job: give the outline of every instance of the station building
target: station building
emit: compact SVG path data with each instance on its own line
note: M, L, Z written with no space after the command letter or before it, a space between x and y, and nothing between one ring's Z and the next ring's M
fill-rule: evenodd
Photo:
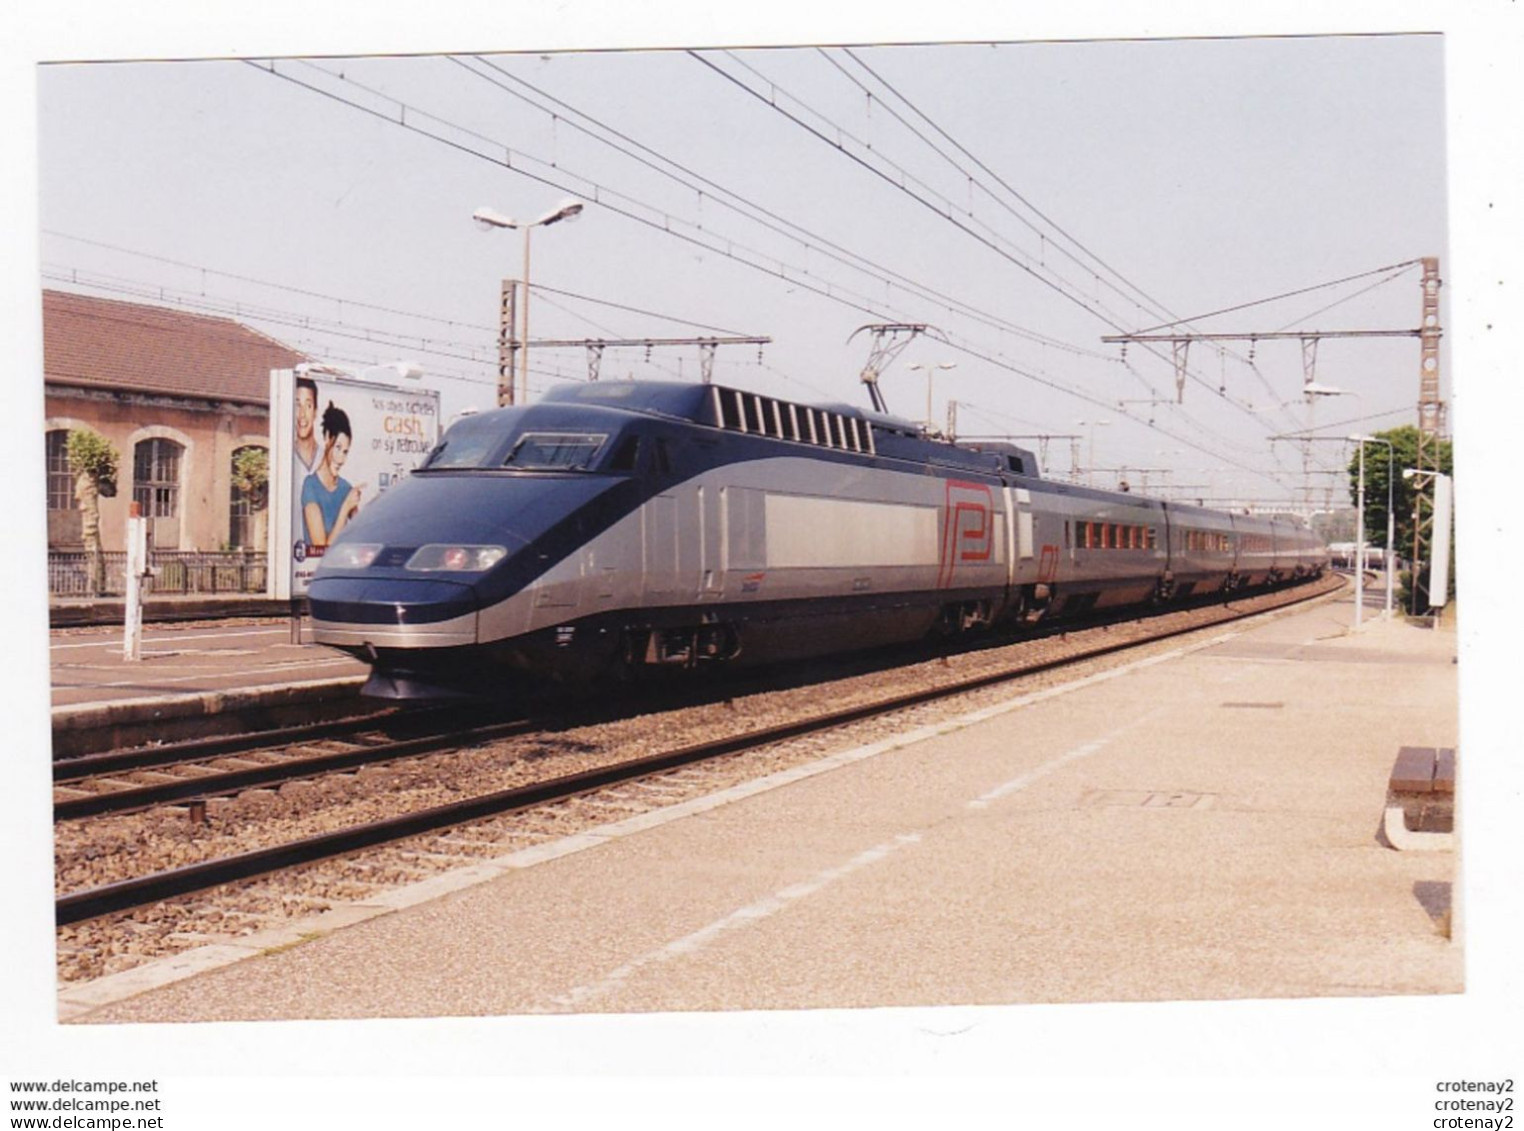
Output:
M100 500L102 545L108 552L123 548L130 502L136 501L151 523L153 546L159 551L264 551L263 530L248 499L232 483L233 458L244 447L269 447L269 372L308 360L305 355L232 319L45 289L43 293L47 516L49 554L82 549L81 520L66 454L68 433L86 427L105 437L116 449L119 461L117 494Z

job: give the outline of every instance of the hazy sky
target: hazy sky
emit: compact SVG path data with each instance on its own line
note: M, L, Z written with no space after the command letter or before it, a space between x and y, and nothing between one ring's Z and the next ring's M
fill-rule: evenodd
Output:
M1442 257L1446 388L1458 447L1468 986L1464 999L849 1014L787 1017L334 1026L173 1027L148 1034L52 1026L47 981L3 980L3 1054L36 1075L372 1073L407 1049L407 1072L525 1073L513 1097L568 1103L543 1076L572 1072L967 1074L1149 1087L1194 1074L1236 1082L1216 1112L1257 1127L1242 1097L1312 1094L1327 1079L1337 1101L1298 1114L1308 1127L1330 1110L1363 1127L1356 1081L1402 1081L1421 1120L1434 1074L1517 1076L1520 1046L1517 946L1519 760L1502 705L1516 697L1518 522L1505 494L1521 407L1517 371L1522 31L1515 2L1142 3L715 4L365 5L274 0L259 5L168 1L150 6L24 3L8 28L0 86L8 108L4 292L19 426L2 458L20 500L21 551L4 560L12 763L3 833L12 899L45 908L52 888L46 797L41 360L38 282L238 314L296 347L347 364L416 357L442 385L448 411L491 402L498 279L519 273L518 234L478 232L468 217L480 205L531 218L572 194L590 202L580 220L535 233L533 272L532 337L763 335L772 345L721 350L716 379L797 399L866 403L857 375L867 358L864 323L931 322L946 341L917 340L883 375L891 410L915 418L925 413L925 378L906 365L957 362L937 378L934 417L956 396L961 431L1087 435L1095 419L1097 465L1174 468L1171 480L1276 502L1300 494L1301 452L1267 437L1308 426L1298 343L1193 350L1184 404L1170 405L1175 389L1169 358L1101 344L1102 335L1205 314L1354 275L1358 281L1194 322L1215 332L1416 326L1417 273L1367 274L1426 255ZM1319 430L1334 436L1413 421L1418 348L1406 340L1324 343L1315 378L1352 394L1318 404ZM608 351L603 377L697 374L697 353ZM566 54L564 48L962 42L966 45L868 48ZM4 939L20 970L49 968L51 930L7 915ZM536 352L532 387L586 375L580 351ZM220 59L215 62L56 64L60 59ZM1311 446L1325 469L1346 457L1340 443ZM1068 471L1067 441L1053 441L1047 464ZM619 131L620 154L579 129ZM746 1109L685 1082L681 1095ZM554 116L508 93L559 100ZM278 59L275 75L233 58ZM583 1080L576 1099L610 1097Z
M870 322L928 323L933 329L899 353L880 381L893 412L926 416L925 365L954 364L934 381L932 419L942 423L954 397L960 433L1085 438L1034 442L1055 474L1087 461L1093 432L1098 467L1200 490L1276 502L1305 497L1300 447L1267 439L1318 424L1331 437L1410 422L1417 393L1416 340L1326 340L1312 376L1351 394L1310 407L1298 393L1307 375L1298 341L1193 347L1182 403L1169 345L1105 345L1100 338L1315 287L1308 293L1190 324L1211 332L1412 328L1419 322L1419 267L1370 273L1446 252L1443 42L1440 35L485 55L68 64L39 71L41 257L45 285L235 314L312 355L347 365L416 358L444 391L446 414L492 403L498 278L522 272L519 233L482 233L468 219L478 204L530 220L570 195L589 202L578 221L532 235L532 339L769 336L771 345L721 347L715 379L791 398L868 403L857 375L869 358ZM698 377L698 349L607 350L602 377ZM588 373L583 349L532 352L531 393ZM1343 446L1314 445L1317 468L1342 466Z

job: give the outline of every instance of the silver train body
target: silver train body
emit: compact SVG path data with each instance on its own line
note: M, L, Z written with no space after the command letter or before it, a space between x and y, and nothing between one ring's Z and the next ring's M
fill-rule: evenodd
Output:
M584 681L629 666L766 663L976 630L1005 623L1259 587L1316 576L1328 566L1329 552L1306 527L1292 520L1235 514L1043 480L1031 453L1011 445L959 445L928 438L912 423L843 406L804 406L718 386L603 382L558 389L534 406L478 414L453 426L420 470L358 515L324 557L308 595L317 639L372 663L368 694L401 698L490 694L508 681L541 678Z

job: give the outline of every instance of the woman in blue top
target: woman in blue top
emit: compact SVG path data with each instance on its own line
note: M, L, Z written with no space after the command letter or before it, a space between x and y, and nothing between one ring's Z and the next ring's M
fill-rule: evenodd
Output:
M324 548L334 540L360 506L361 488L353 486L339 475L352 445L352 431L348 415L331 402L322 415L321 426L325 441L323 454L316 468L303 482L301 501L309 545Z

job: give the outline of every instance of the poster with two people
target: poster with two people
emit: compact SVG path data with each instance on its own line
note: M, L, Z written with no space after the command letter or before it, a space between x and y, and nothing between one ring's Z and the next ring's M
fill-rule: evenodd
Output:
M307 365L271 372L271 573L277 598L303 597L325 551L360 511L412 471L436 444L439 436L439 396L436 391L359 379L326 367Z

